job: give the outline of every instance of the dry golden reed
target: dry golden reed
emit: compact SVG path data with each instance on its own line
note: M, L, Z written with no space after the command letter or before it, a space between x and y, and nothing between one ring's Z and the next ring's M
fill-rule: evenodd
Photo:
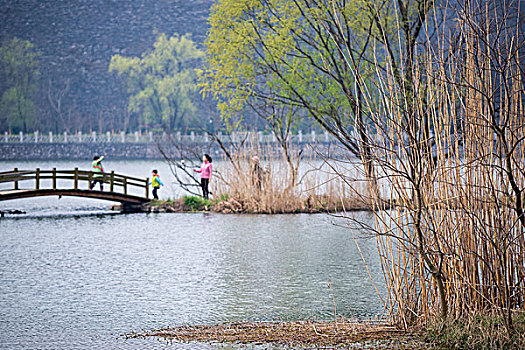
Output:
M224 199L217 205L216 210L226 212L270 213L331 212L346 210L359 210L370 209L371 205L362 198L363 186L352 182L343 180L332 172L330 167L322 160L314 158L303 159L298 152L294 152L295 156L288 161L281 151L274 148L262 146L257 141L249 141L242 147L231 153L231 158L224 161L222 166L216 170L213 190L216 198ZM259 173L255 168L254 156L258 158Z
M377 134L377 143L372 145L375 165L388 176L391 200L399 205L394 209L377 212L378 247L389 292L390 315L406 326L440 315L442 319L461 318L474 312L497 314L510 340L515 329L515 316L525 308L525 217L523 211L525 183L525 105L523 57L523 34L518 30L520 17L503 17L474 1L467 1L458 17L458 25L452 35L447 32L450 28L436 27L441 39L427 42L425 51L417 53L418 65L413 68L413 90L396 86L393 67L381 76L379 89L385 101L381 111L372 115ZM456 47L449 44L455 41L459 43Z

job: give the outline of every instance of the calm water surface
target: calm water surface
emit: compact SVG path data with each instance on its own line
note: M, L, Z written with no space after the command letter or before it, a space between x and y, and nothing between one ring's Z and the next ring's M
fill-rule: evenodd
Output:
M0 210L19 209L26 211L24 215L8 217L0 220L0 349L161 349L170 348L207 349L215 346L202 344L167 344L153 340L125 340L119 335L132 331L185 324L204 324L234 321L318 319L332 319L334 311L334 297L338 315L367 318L381 314L382 305L373 288L350 230L334 224L345 224L337 219L326 215L275 215L165 214L116 214L109 211L110 202L82 199L49 197L0 202ZM359 243L376 283L383 290L380 268L374 241L360 239ZM122 173L141 175L135 162L114 162ZM66 168L69 164L35 163L22 164L29 168ZM0 171L17 166L10 163L0 163ZM145 163L148 172L153 166L162 169L162 164ZM361 220L371 220L368 213L360 213ZM177 192L173 187L164 191Z

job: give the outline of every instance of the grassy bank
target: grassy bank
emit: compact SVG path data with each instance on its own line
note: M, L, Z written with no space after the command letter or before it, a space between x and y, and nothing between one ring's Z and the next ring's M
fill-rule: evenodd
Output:
M151 212L199 212L203 211L229 214L227 213L268 214L312 213L321 213L364 210L372 210L373 208L365 202L351 199L347 199L336 201L329 197L320 195L308 197L302 201L296 201L294 205L286 206L281 206L277 209L269 207L263 208L253 207L250 202L247 202L242 199L230 198L226 194L217 199L209 200L196 196L185 196L181 198L155 201L146 205L145 210Z
M425 339L444 348L457 349L525 349L525 315L522 313L515 313L512 318L514 327L510 333L505 327L505 320L499 315L495 313L481 313L477 312L458 318L450 318L445 321L441 319L434 319L425 327Z

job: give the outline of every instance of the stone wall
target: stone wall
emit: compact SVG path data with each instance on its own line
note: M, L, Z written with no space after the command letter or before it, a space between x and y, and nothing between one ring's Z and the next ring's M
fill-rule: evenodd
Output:
M94 155L104 155L112 159L158 159L162 158L155 143L55 143L0 143L0 160L49 160L58 159L85 160L92 159Z
M90 142L53 143L47 142L0 142L0 161L15 160L55 160L59 159L76 160L90 160L95 155L102 155L112 159L164 159L159 150L159 145L154 142L102 142L98 143ZM161 143L162 150L169 157L175 159L181 157L199 158L201 154L207 153L215 157L219 156L223 153L218 144L210 142L184 142L175 146L169 143ZM295 142L295 146L303 150L303 157L315 157L317 150L327 156L334 156L341 157L346 153L342 147L333 147L334 143L328 142L316 142L315 150L311 147L309 142ZM277 143L269 143L262 148L267 152L278 154L280 149ZM231 142L225 142L224 146L232 152L234 151Z

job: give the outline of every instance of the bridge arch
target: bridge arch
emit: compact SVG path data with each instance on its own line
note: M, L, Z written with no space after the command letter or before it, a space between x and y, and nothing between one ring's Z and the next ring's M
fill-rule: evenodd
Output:
M109 173L97 173L97 175L102 174L103 183L109 184L109 191L88 190L89 185L94 177L95 172L76 169L72 170L57 170L55 167L51 170L19 170L15 168L13 171L0 172L0 183L11 183L10 189L0 190L0 201L24 198L47 196L65 196L84 197L119 202L124 206L139 205L150 202L149 195L149 178L144 179L117 174L113 171ZM143 192L144 196L128 193L131 188L137 188ZM30 182L32 185L21 187L20 182ZM83 182L88 182L83 187L79 184Z

